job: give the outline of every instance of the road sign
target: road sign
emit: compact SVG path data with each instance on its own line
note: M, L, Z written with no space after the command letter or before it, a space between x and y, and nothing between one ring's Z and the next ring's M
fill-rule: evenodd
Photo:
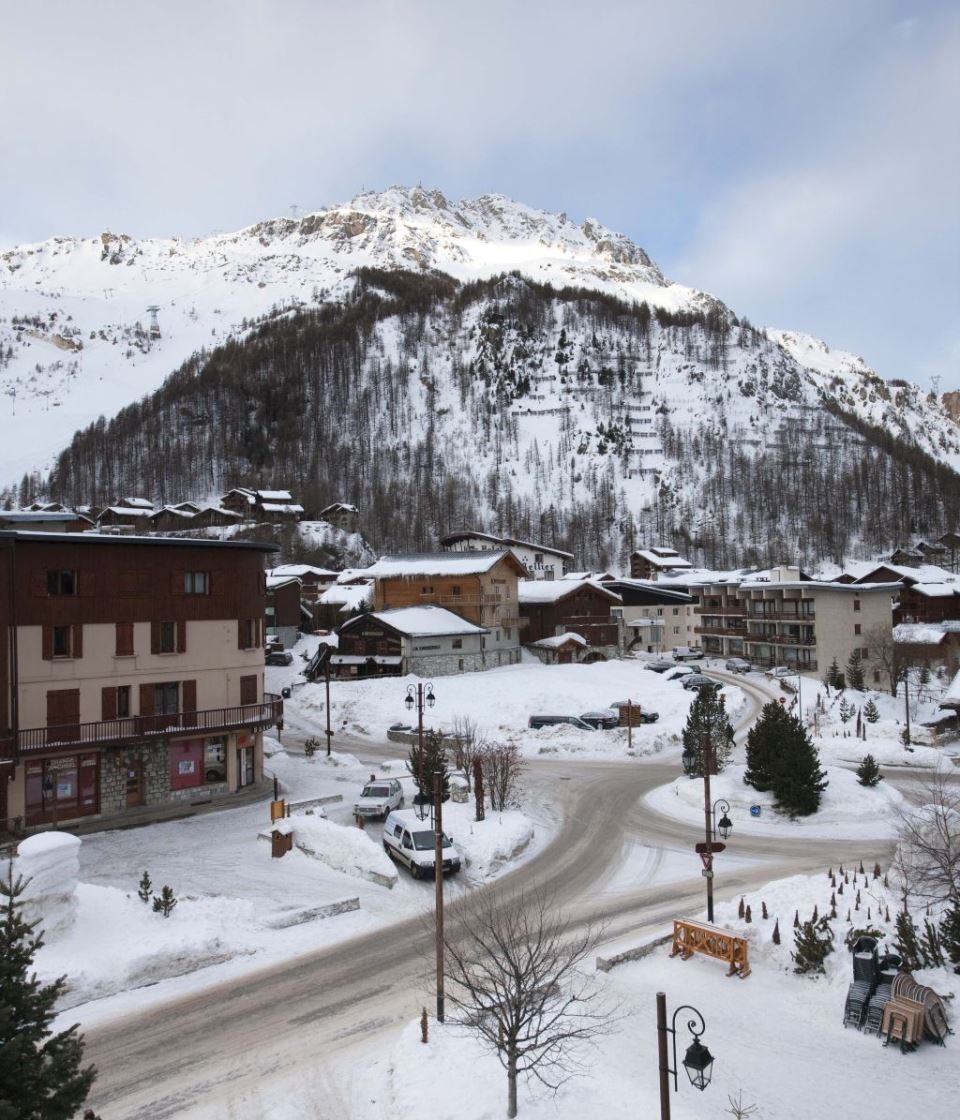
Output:
M721 852L725 850L725 844L717 841L713 841L708 844L707 842L700 842L695 845L695 851L701 855L708 852L717 853Z
M712 870L708 870L704 869L701 873L703 878L711 879L715 876Z
M712 868L712 854L708 852L701 852L700 856L704 869L704 873L710 872Z
M751 816L755 817L759 817L761 814L761 805L751 805L750 810Z

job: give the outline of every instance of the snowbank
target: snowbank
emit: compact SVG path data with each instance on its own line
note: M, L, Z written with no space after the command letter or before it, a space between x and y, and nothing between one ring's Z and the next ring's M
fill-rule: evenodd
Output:
M443 827L465 859L471 878L482 879L490 878L504 865L522 854L534 837L534 824L525 814L517 810L493 812L488 809L486 818L478 823L475 819L475 802L464 803L445 802L443 809Z
M292 831L296 847L309 856L319 860L335 870L389 887L396 883L398 876L393 863L380 846L379 839L375 840L360 828L337 824L319 815L293 814L283 823Z
M890 837L896 834L897 810L904 802L903 795L884 781L871 788L860 786L853 772L839 767L826 767L828 785L822 796L820 809L815 814L792 821L774 810L774 796L769 793L760 793L743 782L746 766L733 764L711 779L711 796L714 801L722 798L729 801L735 836L789 835L833 838ZM699 825L703 823L704 789L702 780L681 775L674 781L651 791L644 800L649 808L666 816ZM751 806L760 806L760 816L751 815Z
M13 864L13 879L22 876L26 884L22 897L24 918L29 921L38 921L47 939L64 932L73 924L76 912L76 891L79 878L79 854L81 842L78 837L62 832L55 831L37 834L22 841L18 846L18 855Z

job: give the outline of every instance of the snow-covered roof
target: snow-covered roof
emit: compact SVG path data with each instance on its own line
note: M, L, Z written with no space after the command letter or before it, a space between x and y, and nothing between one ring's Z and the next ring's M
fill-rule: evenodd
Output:
M325 513L335 512L358 513L358 507L349 503L335 502L323 508L318 515L321 519Z
M521 605L549 604L574 595L584 588L589 588L607 597L613 602L622 603L621 597L602 585L592 580L573 581L569 580L521 580L518 584L518 598Z
M196 511L183 509L177 506L165 505L159 509L152 511L148 511L148 515L152 518L158 517L162 514L168 514L175 517L181 517L189 519L196 516Z
M281 502L274 502L262 501L261 506L262 510L266 512L277 513L301 513L305 511L301 504L293 503L285 504Z
M289 575L278 575L275 570L266 574L266 587L269 589L275 588L293 583L301 584L301 580L297 576Z
M652 566L661 569L692 569L691 562L682 557L674 549L660 548L651 548L636 551L633 555L639 556Z
M377 612L363 616L364 621L375 619L405 636L414 637L468 635L489 633L488 629L474 624L445 608L431 605L398 608ZM344 628L359 624L360 620L351 620Z
M890 571L911 583L931 583L954 582L958 579L955 574L937 565L928 564L910 565L900 565L887 561L859 561L849 563L844 569L844 573L856 580L863 579L882 568Z
M938 598L951 597L955 595L960 595L960 584L952 583L917 583L912 586L910 590L925 597Z
M255 504L256 498L255 492L249 489L241 487L230 489L222 498L226 498L231 495L235 494L243 498L249 504Z
M152 514L154 511L152 507L109 506L104 510L102 510L100 516L107 512L111 512L118 515L140 517L146 517Z
M564 634L552 636L530 643L531 647L549 649L561 648L565 645L572 644L576 644L585 647L589 644L582 636L574 632L569 632Z
M519 568L520 564L509 550L445 552L381 558L363 572L374 579L397 578L413 578L430 576L469 575L486 573L502 560L508 558Z
M0 511L0 521L15 523L61 523L74 519L77 515L71 511L58 512L48 511L29 511L20 510L16 511Z
M893 628L894 641L906 644L940 644L949 632L960 634L960 620L946 620L938 623L900 623Z
M941 700L940 707L951 707L960 709L960 672L958 672Z
M119 503L122 507L129 508L135 508L151 510L155 507L153 502L143 498L133 497L123 497Z
M319 601L321 605L340 607L343 612L347 613L371 605L373 600L373 582L349 584L336 583L321 594Z
M544 552L570 560L574 558L572 553L566 552L551 546L547 546L540 543L498 536L475 530L463 530L448 534L439 540L442 546L464 540L475 539L495 545L507 547L522 547L538 552Z
M302 578L307 575L313 575L321 577L329 577L335 580L340 573L307 564L285 564L273 568L271 574L277 576L294 576Z
M804 590L812 592L829 591L845 592L849 594L854 594L877 591L885 591L889 593L901 584L890 582L854 584L827 581L786 581L770 582L764 581L754 582L753 577L740 583L740 590L774 590L779 589Z
M292 501L292 494L287 490L278 490L274 491L266 490L256 490L256 496L263 502L274 502L287 503Z

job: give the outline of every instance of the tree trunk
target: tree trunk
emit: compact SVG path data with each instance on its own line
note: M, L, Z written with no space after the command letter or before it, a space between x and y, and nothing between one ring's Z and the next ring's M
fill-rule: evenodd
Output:
M508 1111L507 1115L511 1120L517 1116L517 1057L515 1051L511 1049L508 1055Z

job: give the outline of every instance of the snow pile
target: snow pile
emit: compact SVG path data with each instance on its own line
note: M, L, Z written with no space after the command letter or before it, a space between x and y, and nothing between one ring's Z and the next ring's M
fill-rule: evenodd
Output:
M337 824L319 815L294 814L284 822L293 833L295 846L307 855L319 860L335 870L392 888L398 877L394 864L378 844L362 829Z
M488 809L486 818L479 822L475 820L475 804L472 800L466 803L446 802L443 808L443 828L463 857L473 879L488 879L505 864L513 860L525 850L534 837L534 827L530 818L518 810L493 811Z
M75 920L76 910L76 892L79 876L79 854L81 842L78 837L62 832L44 832L28 838L18 845L18 858L14 861L13 877L22 876L26 884L22 898L24 905L24 918L29 921L38 921L46 937L68 930Z
M773 794L759 792L744 783L745 766L732 764L720 774L711 777L711 799L715 801L722 798L729 802L734 831L728 846L734 847L737 836L788 835L853 839L890 837L896 834L897 811L904 803L903 795L885 782L869 788L860 785L851 770L826 766L828 786L822 795L820 809L813 815L792 820L775 811ZM644 800L649 808L666 816L702 826L704 809L704 785L703 780L682 775L673 782L653 790ZM753 806L761 807L757 817L750 813Z

